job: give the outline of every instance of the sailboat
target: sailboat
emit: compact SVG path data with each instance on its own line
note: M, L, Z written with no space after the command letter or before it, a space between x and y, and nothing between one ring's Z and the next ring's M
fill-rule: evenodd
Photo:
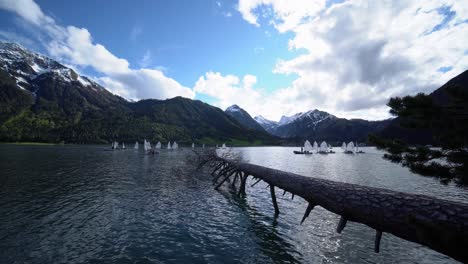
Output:
M328 148L328 153L330 154L334 154L335 152L333 150L332 144L331 146L329 143Z
M172 144L172 149L178 149L178 145L174 140L173 146Z
M195 148L195 144L193 142L192 145L192 149Z
M322 141L321 145L320 143L320 148L318 153L323 154L328 154L328 144L324 141Z
M124 143L122 143L122 150L124 150L126 148Z
M313 149L315 152L316 153L320 152L319 151L318 144L315 140L313 144Z
M159 140L155 146L156 149L161 149L161 142L160 144Z
M354 154L355 147L353 142L349 142L347 145L344 153L349 154Z
M347 146L345 142L343 142L341 148L343 151L346 151L346 148Z
M139 149L139 144L137 141L134 146L134 149Z
M170 150L171 149L171 145L170 140L167 145L167 149Z
M356 141L356 153L365 153L365 152L359 149L359 145Z
M118 149L118 144L119 146L118 142L115 141L113 147L113 149Z
M225 143L223 143L222 148L222 149L226 149L227 148Z
M311 143L307 140L306 140L303 147L301 147L301 151L293 151L294 154L312 154L312 147Z
M205 144L204 145L203 143L202 148L205 148Z

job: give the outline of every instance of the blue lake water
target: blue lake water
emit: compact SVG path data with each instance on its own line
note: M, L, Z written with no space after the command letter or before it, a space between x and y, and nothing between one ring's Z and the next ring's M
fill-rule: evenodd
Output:
M142 150L104 151L104 146L45 146L0 144L0 263L275 263L457 263L452 259L419 245L405 241L388 234L383 235L380 254L373 253L374 230L361 224L349 223L340 235L335 232L338 216L319 207L314 210L303 225L298 225L307 205L300 197L291 200L289 195L281 196L282 192L277 193L281 214L275 220L269 192L264 183L248 188L246 198L238 198L228 184L215 191L208 171L194 171L190 150L162 151L159 155L151 156L145 155ZM234 148L245 161L308 176L379 187L464 202L468 202L468 190L452 185L443 185L436 179L415 175L405 168L382 159L382 152L367 147L363 155L348 155L342 154L305 156L292 154L293 148L278 147Z

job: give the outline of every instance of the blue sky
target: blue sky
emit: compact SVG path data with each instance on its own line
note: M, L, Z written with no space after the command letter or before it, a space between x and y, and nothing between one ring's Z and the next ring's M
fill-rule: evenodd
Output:
M14 41L52 57L94 79L113 92L134 100L146 98L164 99L179 95L205 101L223 109L232 104L238 104L254 115L260 114L272 119L317 108L340 116L353 118L380 119L389 117L385 104L390 97L431 91L468 67L466 44L468 33L468 4L450 0L381 2L309 0L257 0L143 1L133 2L121 0L105 1L0 0L0 39Z
M240 13L236 11L237 1L190 1L182 0L160 1L142 1L138 4L125 0L113 0L111 5L106 1L81 0L83 1L36 1L45 13L53 18L60 24L86 28L92 33L93 39L106 47L110 52L128 60L131 68L146 67L163 69L167 76L175 79L183 85L189 87L193 85L201 75L208 71L213 70L228 74L241 75L249 73L262 77L258 84L266 89L271 90L286 86L292 81L293 76L270 74L278 58L291 59L296 52L288 52L287 45L291 34L279 34L271 27L263 28L253 27L242 19ZM0 21L2 25L22 31L15 23L14 14L1 11ZM84 74L100 75L90 67L82 69ZM143 61L145 54L148 59Z

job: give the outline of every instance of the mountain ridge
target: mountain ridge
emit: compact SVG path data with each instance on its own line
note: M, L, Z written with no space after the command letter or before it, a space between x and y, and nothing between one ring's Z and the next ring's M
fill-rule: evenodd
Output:
M250 115L249 113L237 105L235 104L228 107L225 111L225 113L232 117L244 126L250 129L257 130L257 131L266 132L263 127L256 122Z
M163 141L176 140L181 143L195 143L218 144L223 143L240 145L253 144L276 144L277 140L265 132L247 129L220 109L197 100L179 97L163 100L150 99L132 102L113 94L89 78L79 75L71 69L45 56L28 50L16 44L0 42L0 141L24 141L90 143L106 143L114 140L121 141L135 141L140 140Z
M304 140L306 139L323 140L339 142L344 141L366 141L369 134L382 130L389 122L389 120L375 121L369 121L361 119L349 119L339 118L326 112L316 109L305 112L300 112L290 116L282 116L279 122L269 120L258 115L255 119L270 134L284 138L296 138Z

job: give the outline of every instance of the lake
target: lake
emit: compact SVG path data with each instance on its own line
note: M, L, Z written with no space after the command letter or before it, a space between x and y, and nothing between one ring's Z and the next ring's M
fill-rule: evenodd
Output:
M246 198L238 198L228 183L218 190L214 189L208 170L194 171L190 150L163 151L157 156L144 155L143 150L105 151L105 146L31 145L0 144L0 263L240 263L457 263L451 259L424 247L384 233L381 243L381 253L373 253L374 230L364 225L350 222L341 234L334 232L340 217L319 207L315 208L303 225L298 225L308 204L300 198L291 199L290 195L282 196L282 191L277 192L280 214L275 220L269 190L263 182L253 187L248 185ZM452 185L443 185L436 179L415 175L405 168L382 159L383 153L373 148L364 148L365 154L347 155L340 153L329 155L293 155L293 148L281 147L257 147L253 148L233 148L245 161L308 176L433 196L444 199L468 202L468 190Z

